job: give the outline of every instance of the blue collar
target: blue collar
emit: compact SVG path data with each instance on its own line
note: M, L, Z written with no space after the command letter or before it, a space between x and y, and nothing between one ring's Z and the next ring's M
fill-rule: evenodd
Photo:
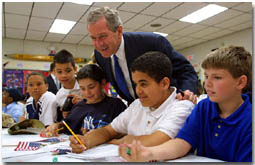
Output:
M211 117L211 120L220 120L230 125L234 125L242 119L243 111L247 110L246 107L247 107L249 103L250 104L249 100L249 96L245 94L243 94L242 97L244 101L244 103L233 113L225 119L220 117L219 114L219 108L217 103L213 102L212 103L213 109Z

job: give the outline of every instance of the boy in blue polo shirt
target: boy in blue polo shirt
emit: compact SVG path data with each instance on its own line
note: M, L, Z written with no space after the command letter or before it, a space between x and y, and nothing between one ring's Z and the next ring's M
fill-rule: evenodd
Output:
M131 144L121 144L119 150L120 155L128 161L146 161L155 160L174 159L186 155L189 151L193 151L197 149L197 155L232 162L252 162L252 106L249 100L249 96L241 93L247 88L251 81L251 69L252 65L251 56L243 47L228 46L230 47L221 48L209 54L202 64L203 69L205 69L205 88L209 97L199 102L186 121L183 127L178 134L175 139L169 141L161 145L153 147L143 147L140 142L135 141ZM126 152L126 147L131 148L131 153L129 156Z

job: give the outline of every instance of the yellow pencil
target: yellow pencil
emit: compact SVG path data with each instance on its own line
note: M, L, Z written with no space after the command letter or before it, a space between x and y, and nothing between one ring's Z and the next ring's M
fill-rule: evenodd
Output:
M87 148L85 146L80 140L77 136L71 129L64 120L63 122L62 120L63 123L66 127L72 134L79 143L85 148Z

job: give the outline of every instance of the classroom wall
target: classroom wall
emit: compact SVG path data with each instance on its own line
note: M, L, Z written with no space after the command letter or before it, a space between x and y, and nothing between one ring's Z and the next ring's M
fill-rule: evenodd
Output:
M61 44L48 42L32 41L27 41L15 39L3 39L2 42L2 63L9 61L5 68L7 69L11 69L38 70L49 70L50 64L52 62L33 61L17 60L5 57L4 55L7 54L13 54L18 53L27 54L44 55L48 55L52 46L54 46L57 52L60 50L65 49L71 52L74 56L75 57L86 58L90 59L94 49L93 48L92 46L83 45L65 44ZM78 69L86 63L78 63L77 65Z
M3 49L3 54L21 53L28 54L45 54L45 55L49 54L49 49L52 45L56 48L56 52L62 49L66 49L72 53L75 57L90 58L93 52L93 46L80 45L66 44L60 44L47 42L31 41L26 41L14 39L2 39ZM200 62L204 59L205 55L209 53L213 49L225 45L231 45L229 44L235 45L244 46L248 51L252 53L252 30L250 27L249 29L243 30L239 32L222 37L188 48L181 50L176 50L188 59L189 55L193 57L191 61L189 61L193 64L198 64L198 68L200 68ZM49 70L50 62L42 62L28 61L14 60L3 56L2 62L4 63L9 60L9 64L6 67L6 69L30 69ZM199 75L200 79L204 80L203 75L203 70L200 70ZM78 70L84 63L78 63Z
M193 64L198 64L198 68L200 68L200 70L199 74L198 75L202 82L204 81L204 71L200 67L200 65L202 61L206 56L207 54L211 52L211 50L222 46L234 45L235 46L242 46L248 51L252 54L252 28L249 28L236 33L230 34L223 37L218 38L192 47L177 51L181 53L181 54L188 58L188 57L192 56L193 58L189 61Z

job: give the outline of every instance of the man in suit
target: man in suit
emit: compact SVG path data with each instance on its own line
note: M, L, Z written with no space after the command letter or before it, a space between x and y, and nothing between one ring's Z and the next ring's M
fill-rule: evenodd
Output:
M89 12L87 20L88 31L95 49L94 53L96 61L106 73L107 80L111 82L119 95L130 104L137 96L135 90L135 85L132 80L131 77L130 67L132 63L136 58L149 51L160 51L166 54L173 64L173 73L171 83L171 85L177 87L178 91L184 91L184 97L179 92L178 97L180 99L187 99L196 102L196 96L192 93L196 93L197 89L197 76L191 64L186 59L186 58L174 50L169 42L165 37L149 32L123 32L123 28L122 23L117 11L106 7L102 7ZM124 81L119 81L119 68L121 68L122 75L120 77L124 77ZM126 90L122 88L128 88ZM122 87L123 85L127 87Z
M48 85L48 91L49 91L55 94L55 96L58 91L61 85L58 80L56 76L55 75L55 64L53 63L51 63L50 68L50 75L46 78Z

